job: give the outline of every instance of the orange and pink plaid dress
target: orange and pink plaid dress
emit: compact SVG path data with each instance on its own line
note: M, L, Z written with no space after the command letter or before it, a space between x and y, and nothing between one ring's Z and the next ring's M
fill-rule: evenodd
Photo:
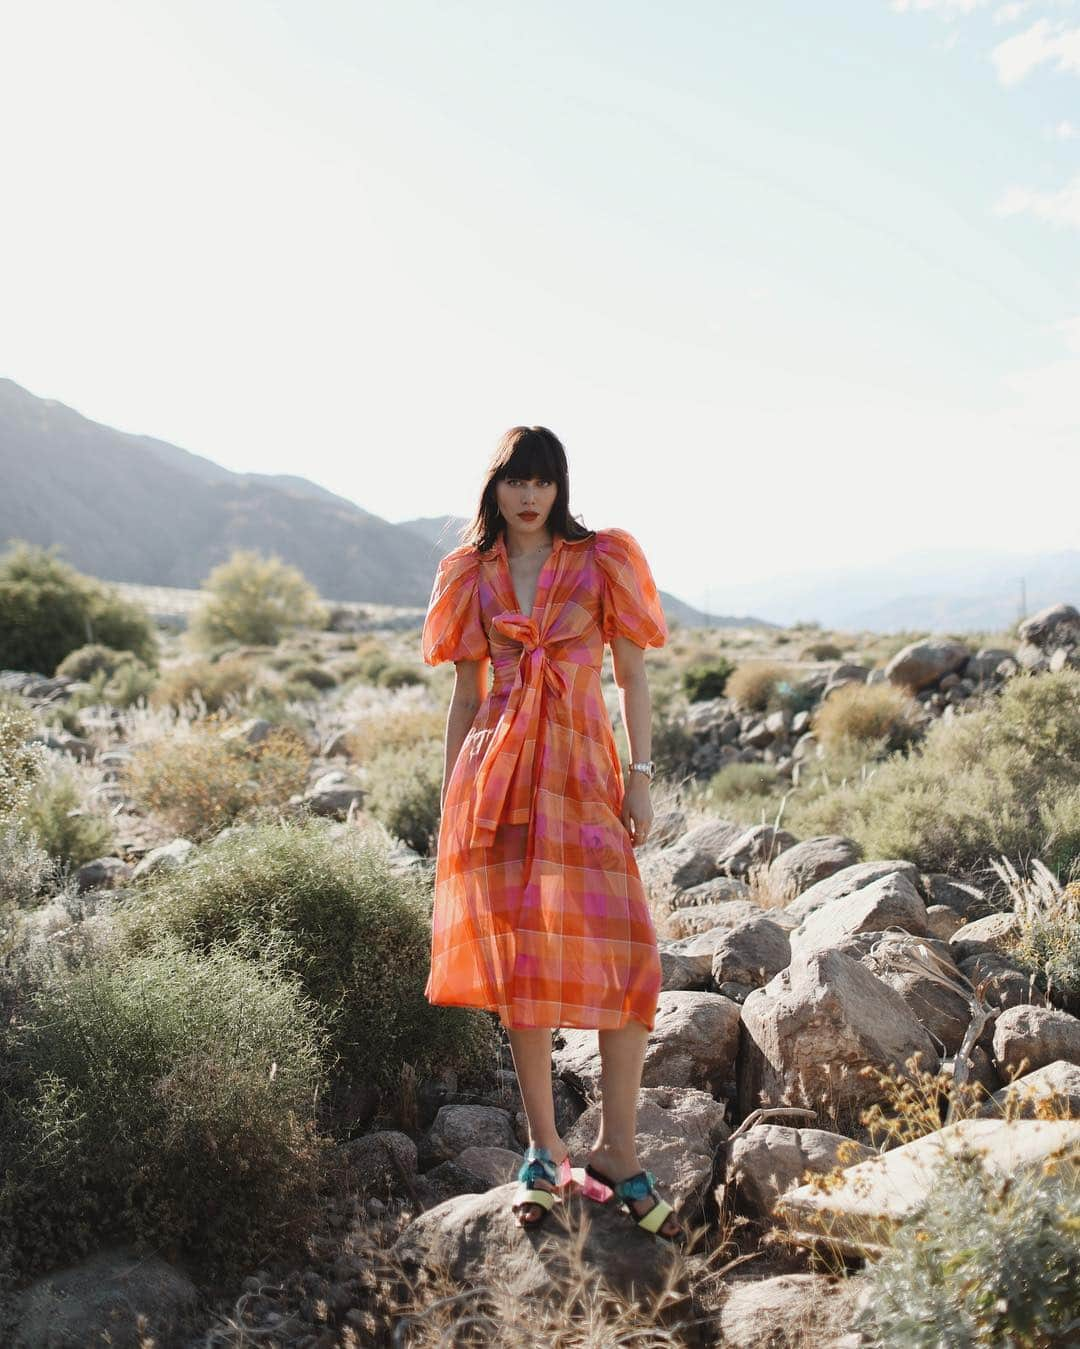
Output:
M461 544L439 562L423 630L421 651L426 664L491 657L493 681L458 755L447 789L438 837L430 972L425 993L432 1004L477 1006L496 1012L505 1027L617 1028L634 1016L652 1031L662 978L655 929L629 835L620 818L624 790L622 769L600 683L604 646L620 633L642 647L662 647L668 634L658 591L641 548L628 532L613 527L577 541L557 536L541 571L531 616L519 610L502 535L484 554Z

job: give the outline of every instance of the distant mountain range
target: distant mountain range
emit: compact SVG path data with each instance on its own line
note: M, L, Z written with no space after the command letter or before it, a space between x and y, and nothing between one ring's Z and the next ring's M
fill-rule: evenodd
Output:
M157 439L125 433L89 420L58 401L39 398L9 379L0 379L0 548L16 537L43 546L59 545L63 556L79 569L106 580L184 588L198 587L212 568L240 547L278 555L301 570L326 599L426 607L437 559L456 545L463 521L449 516L392 523L300 476L235 473L203 457ZM755 618L709 617L662 590L661 597L669 619L687 625L770 626Z

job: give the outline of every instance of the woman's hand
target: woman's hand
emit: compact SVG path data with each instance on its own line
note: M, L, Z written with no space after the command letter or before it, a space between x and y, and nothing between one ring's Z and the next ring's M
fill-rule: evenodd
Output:
M650 794L650 781L643 773L631 772L624 796L621 814L621 819L631 836L633 846L638 846L646 842L653 820L653 809Z

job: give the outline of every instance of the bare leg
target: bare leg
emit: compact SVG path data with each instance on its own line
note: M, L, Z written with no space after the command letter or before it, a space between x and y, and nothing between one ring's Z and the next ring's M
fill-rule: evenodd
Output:
M636 1147L636 1127L637 1104L648 1032L643 1023L631 1016L623 1027L597 1031L601 1060L601 1122L598 1138L587 1160L603 1173L618 1182L642 1170ZM674 1236L681 1230L675 1215L669 1215L660 1229L660 1236ZM633 1206L639 1216L647 1213L654 1203L652 1198L633 1201Z
M507 1029L516 1072L528 1121L530 1144L548 1147L556 1167L567 1154L567 1150L555 1126L551 1071L551 1028ZM537 1221L544 1211L539 1204L527 1204L519 1212L519 1224L530 1225ZM552 1186L543 1178L535 1183L537 1188L552 1190Z

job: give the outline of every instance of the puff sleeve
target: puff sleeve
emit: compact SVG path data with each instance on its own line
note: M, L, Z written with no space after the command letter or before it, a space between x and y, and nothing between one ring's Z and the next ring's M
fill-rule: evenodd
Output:
M479 596L479 557L475 549L468 545L461 545L442 558L438 566L422 631L421 646L423 661L431 666L450 661L482 659L489 654L488 640L482 623Z
M625 636L642 648L663 646L669 636L660 597L644 553L634 537L625 530L613 528L596 532L595 554L602 577L602 628L604 641L609 644L618 635Z

